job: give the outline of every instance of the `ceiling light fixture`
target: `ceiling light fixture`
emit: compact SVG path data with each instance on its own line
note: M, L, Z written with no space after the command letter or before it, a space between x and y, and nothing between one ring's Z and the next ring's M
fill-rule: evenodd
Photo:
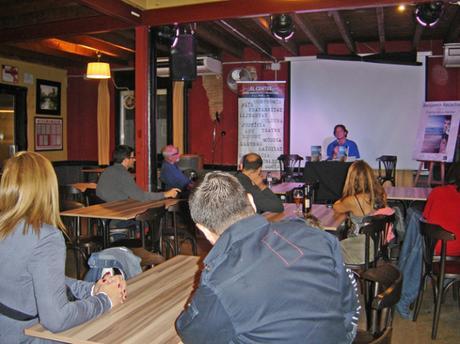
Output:
M270 19L270 29L273 36L278 39L287 42L294 34L294 26L292 18L289 14L280 14L278 15L272 15Z
M397 6L397 10L400 12L404 12L406 10L406 6L405 4L401 4Z
M432 27L436 25L439 21L444 11L444 3L441 1L435 1L433 2L423 3L416 6L415 15L417 22L421 25L425 27Z
M98 61L96 62L91 62L87 64L87 69L86 78L91 79L109 79L111 76L109 63L101 62L100 61L101 53L97 52Z

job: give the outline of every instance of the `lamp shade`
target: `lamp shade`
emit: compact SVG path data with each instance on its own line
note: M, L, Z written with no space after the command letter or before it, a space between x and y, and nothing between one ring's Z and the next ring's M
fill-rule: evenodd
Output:
M100 62L89 62L87 66L87 70L86 77L90 79L109 79L111 76L110 70L110 66L108 63Z

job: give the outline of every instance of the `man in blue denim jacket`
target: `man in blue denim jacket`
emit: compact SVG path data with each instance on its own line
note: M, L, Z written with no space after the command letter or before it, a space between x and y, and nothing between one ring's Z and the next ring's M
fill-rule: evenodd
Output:
M191 214L198 227L214 246L205 259L200 284L187 307L176 321L176 329L184 343L313 343L351 343L355 334L359 308L356 292L356 284L350 272L344 267L337 239L324 231L307 226L302 219L275 223L269 223L263 216L255 214L252 199L234 176L220 172L214 172L206 175L202 183L194 190L190 199Z

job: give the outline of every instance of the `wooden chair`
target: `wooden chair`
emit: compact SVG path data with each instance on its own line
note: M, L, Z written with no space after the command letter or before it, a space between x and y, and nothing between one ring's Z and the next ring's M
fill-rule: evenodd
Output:
M153 252L158 251L161 255L162 251L162 229L164 225L164 219L166 214L166 210L164 206L160 206L148 209L144 212L136 216L135 220L141 224L141 235L142 247L146 248L145 228L148 227L149 231L148 233L151 245L149 250Z
M86 206L87 204L85 196L80 190L71 185L59 185L59 191L60 201L66 200L70 200L79 202Z
M431 224L421 220L420 223L420 231L423 238L424 247L423 250L423 270L421 278L419 293L416 302L413 321L416 321L421 307L425 285L428 278L431 280L434 296L434 308L432 328L432 339L436 339L442 303L447 290L456 283L460 282L460 261L458 257L448 257L446 254L447 242L456 240L455 234L450 232L435 224ZM441 240L441 253L439 258L434 256L436 244ZM445 278L451 280L445 284Z
M80 260L79 254L84 261L86 262L92 252L102 249L101 238L90 235L85 237L81 237L79 218L63 216L62 220L68 231L63 233L67 241L74 253L76 272L77 278L80 278ZM64 200L60 202L60 211L64 211L68 210L77 209L85 207L82 203L70 200Z
M369 269L362 274L362 278L366 281L371 284L372 296L365 305L367 321L367 331L358 330L354 343L369 343L376 344L391 343L393 311L394 307L399 300L401 295L402 285L402 274L394 265L386 263L376 268Z
M382 185L387 181L391 182L392 186L396 186L395 180L397 157L398 156L387 155L383 155L376 159L378 160L379 165L378 176L377 178Z
M192 248L192 254L197 256L197 244L196 237L193 232L195 227L189 213L188 204L186 204L187 200L182 200L182 201L168 208L168 212L171 216L171 226L164 226L162 236L166 250L166 257L170 256L171 251L173 256L180 254L181 246L184 242L189 242ZM185 228L178 228L177 214L182 214L182 216Z
M287 155L283 154L278 157L279 164L280 168L280 178L283 182L298 181L303 181L303 175L301 165L303 159L300 155L296 154L291 154Z

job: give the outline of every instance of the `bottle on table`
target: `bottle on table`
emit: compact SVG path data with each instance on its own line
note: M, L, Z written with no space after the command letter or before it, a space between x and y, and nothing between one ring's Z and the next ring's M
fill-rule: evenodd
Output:
M303 191L304 196L303 200L302 209L304 215L307 215L311 210L313 199L312 200L313 192L313 185L311 184L305 184L304 187L304 193Z
M272 187L273 179L270 171L268 171L266 176L266 180L267 182L268 188L271 188Z

